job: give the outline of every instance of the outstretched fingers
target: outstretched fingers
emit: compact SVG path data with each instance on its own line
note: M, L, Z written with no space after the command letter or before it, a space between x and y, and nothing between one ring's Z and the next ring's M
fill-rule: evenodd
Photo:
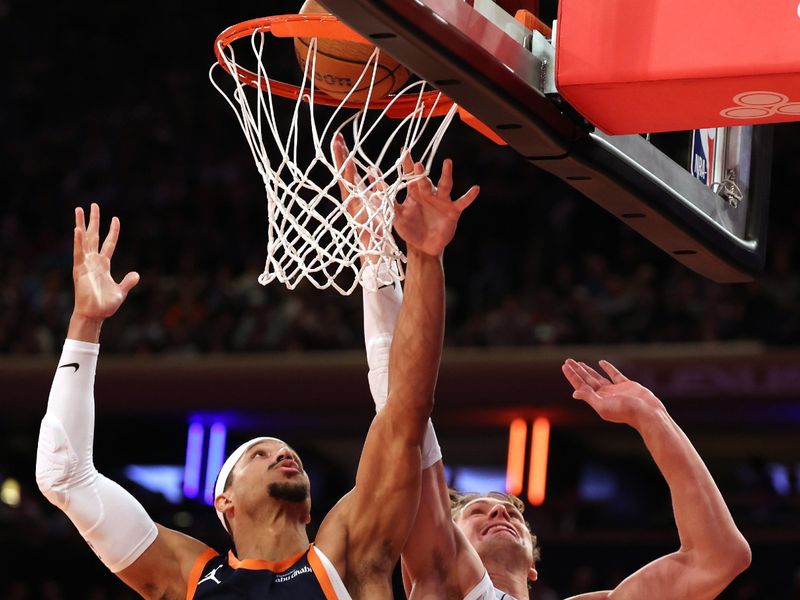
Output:
M84 211L82 207L75 207L75 226L83 232L87 231L86 230L85 218Z
M91 203L89 223L86 232L85 240L86 244L85 249L90 252L97 252L99 245L100 213L99 205L96 203Z
M80 207L75 207L75 214L74 244L73 251L73 265L76 266L83 264L86 252L85 248L86 228L84 210Z
M587 375L591 380L593 387L597 388L611 383L607 378L601 375L595 370L586 363L581 361L579 364L582 369L587 373Z
M418 162L414 162L409 151L403 148L401 161L402 175L407 181L407 188L410 193L422 195L433 193L433 186L426 174L425 168L423 164Z
M578 399L588 401L598 395L595 391L584 378L582 374L574 367L578 364L570 359L562 365L562 372L568 381L572 386L574 390L572 397Z
M415 179L408 184L409 189L416 193L420 194L420 200L426 200L433 196L434 192L433 185L429 178L426 175L425 166L420 162L418 162L413 164L413 175Z
M576 391L585 384L582 378L578 374L572 367L568 361L562 364L562 372L565 376L568 381Z
M407 177L412 176L414 169L414 163L411 157L410 153L407 149L403 149L402 154L402 159L401 163L402 169L402 174Z
M453 203L456 208L459 212L463 212L467 208L476 200L480 192L480 187L477 185L473 185L468 191Z
M570 358L565 362L575 373L579 375L583 382L590 386L595 390L602 385L604 380L599 382L593 375L590 370L585 364Z
M629 381L616 367L609 362L605 360L601 360L599 364L603 370L607 373L613 383L623 383Z
M355 167L352 160L349 159L349 151L342 135L340 134L335 137L333 144L333 151L335 166L342 172L344 179L352 185L356 185L356 178ZM349 194L347 188L340 178L338 182L343 201Z
M453 182L452 178L453 166L452 160L448 158L443 161L442 170L437 189L437 195L441 198L449 200L452 192ZM474 185L464 194L453 202L454 207L461 213L473 203L480 193L480 186Z
M437 186L437 195L445 198L449 198L452 191L452 173L453 167L452 160L448 158L443 161L441 174Z
M140 279L140 275L136 272L129 272L123 279L120 283L119 286L122 292L126 295L139 283Z
M101 254L110 260L112 257L118 240L120 228L120 222L117 217L113 217L110 226L109 231L104 241L100 254Z
M85 255L84 248L84 233L82 228L76 226L74 229L73 261L73 267L81 266L84 262Z

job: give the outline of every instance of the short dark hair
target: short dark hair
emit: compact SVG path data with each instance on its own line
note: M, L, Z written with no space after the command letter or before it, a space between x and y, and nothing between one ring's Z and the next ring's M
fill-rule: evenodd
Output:
M525 506L523 502L519 497L502 492L496 491L492 491L485 494L475 493L463 493L456 490L450 489L449 494L451 509L451 516L455 520L460 516L461 512L465 506L476 499L485 498L489 498L509 503L517 509L522 514L524 514ZM538 543L537 536L533 533L529 522L525 520L525 525L531 534L533 550L533 559L535 563L540 559L541 553L541 548Z

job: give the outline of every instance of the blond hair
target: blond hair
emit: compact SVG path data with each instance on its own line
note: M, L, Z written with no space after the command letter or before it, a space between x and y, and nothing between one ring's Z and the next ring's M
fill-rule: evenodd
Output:
M472 493L463 493L450 489L449 494L451 509L451 515L454 520L458 520L464 507L471 502L478 499L487 498L509 503L521 513L519 514L524 514L525 505L521 499L516 496L501 492L493 491L486 494ZM525 521L526 528L530 531L533 550L533 561L536 562L540 559L541 553L541 549L528 521Z

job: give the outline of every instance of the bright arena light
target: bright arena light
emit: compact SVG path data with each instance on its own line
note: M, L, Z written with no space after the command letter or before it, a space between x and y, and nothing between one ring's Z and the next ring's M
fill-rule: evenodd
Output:
M21 501L21 490L19 482L12 478L5 479L0 487L0 501L9 506L14 508L18 507Z

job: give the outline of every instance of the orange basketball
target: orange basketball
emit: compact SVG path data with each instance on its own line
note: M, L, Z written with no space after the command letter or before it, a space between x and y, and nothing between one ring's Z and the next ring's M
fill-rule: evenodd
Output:
M333 39L318 39L314 79L316 88L337 99L343 99L355 86L376 46L372 45ZM378 63L375 73L375 80L371 97L377 99L396 91L408 80L409 72L403 65L382 51L378 58ZM370 67L349 99L355 101L364 101L367 97L372 76L372 71ZM294 43L296 56L302 70L304 69L309 47L310 38L295 38ZM307 0L300 9L300 13L326 13L330 12L314 0Z

